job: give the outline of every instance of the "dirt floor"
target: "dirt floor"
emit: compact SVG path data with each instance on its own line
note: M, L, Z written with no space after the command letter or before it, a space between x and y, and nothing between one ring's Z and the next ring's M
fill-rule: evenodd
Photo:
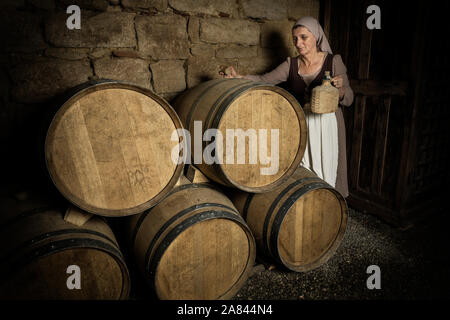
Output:
M415 300L450 299L450 251L447 247L450 243L450 235L448 228L450 220L448 215L435 215L406 230L401 230L385 223L375 216L358 212L350 208L347 228L341 244L333 256L325 263L313 270L302 273L291 271L278 264L258 259L248 280L233 298L233 300L342 300ZM152 300L156 299L139 279L135 281L131 299L147 299ZM381 289L368 289L367 282L372 273L367 273L367 268L372 265L377 265L380 269Z
M360 213L350 209L346 233L340 246L328 262L311 271L303 273L296 273L279 266L274 269L267 263L256 265L247 282L233 299L260 300L296 299L305 300L352 300L383 299L387 300L434 299L450 299L450 251L448 247L450 243L450 233L448 232L449 216L443 214L434 216L407 230L402 231L383 222L371 215ZM379 266L381 273L381 289L368 290L366 282L373 272L367 274L367 268L372 265Z

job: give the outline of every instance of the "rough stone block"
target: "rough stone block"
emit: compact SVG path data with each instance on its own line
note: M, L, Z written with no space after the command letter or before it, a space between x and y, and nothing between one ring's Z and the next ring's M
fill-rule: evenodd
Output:
M206 44L198 43L200 44L194 44L191 48L190 50L192 55L194 56L203 57L209 57L211 58L215 56L215 50L214 46Z
M49 60L44 62L28 63L21 64L10 71L10 75L13 81L12 93L15 100L26 103L31 103L40 102L62 93L66 90L88 81L90 76L92 76L92 70L88 60L68 61L56 60Z
M186 89L185 73L184 66L184 61L180 60L162 60L158 62L151 64L150 67L152 72L154 89L158 93L169 93L180 92Z
M260 57L256 58L245 58L239 59L237 71L239 74L246 75L250 74L251 75L260 75L271 71L281 63L284 61L280 59L280 60L276 61L271 58L267 57Z
M218 73L223 69L222 66L228 66L232 65L236 70L237 66L237 61L232 59L216 59L197 57L193 57L188 60L187 77L187 85L189 89L205 81L222 78Z
M189 53L189 44L187 30L187 21L185 18L177 16L166 15L164 16L138 16L136 19L136 29L138 37L139 50L155 59L180 59L187 58Z
M111 12L121 12L122 10L123 9L119 6L111 5L109 5L106 11Z
M261 25L261 47L266 48L276 48L282 51L281 53L287 56L296 56L297 54L296 50L293 44L292 35L292 27L294 23L289 21L271 21L265 23Z
M146 61L141 59L123 58L112 58L106 57L95 61L94 62L94 69L97 76L102 79L107 79L118 80L132 83L146 88L151 89L151 82L150 84L151 75L149 69L149 63Z
M54 15L46 22L46 38L54 45L60 47L87 47L92 48L109 47L136 47L136 42L134 24L134 20L135 14L131 13L122 13L104 12L97 14L81 10L81 29L69 30L66 25L67 14L62 13Z
M109 56L111 53L110 49L105 48L102 48L98 49L91 49L91 50L88 54L89 58L93 59L97 59L105 56Z
M290 19L297 20L304 16L311 16L317 19L319 18L320 4L320 0L288 0L288 18Z
M212 0L169 0L169 5L173 8L178 11L193 13L199 13L211 15L216 15L222 13L231 16L235 10L236 4L234 1Z
M109 3L108 0L60 0L63 4L67 6L72 5L78 5L82 11L85 10L93 10L106 11L108 7ZM34 0L37 1L41 1L39 0Z
M273 20L280 20L287 19L287 0L279 0L275 1L271 0L241 0L242 7L244 12L245 16L255 18Z
M112 53L113 55L117 57L134 58L141 58L141 57L137 51L129 50L114 50Z
M155 9L161 11L165 11L167 8L167 0L122 0L122 4L125 8L142 9Z
M260 31L260 27L258 23L242 20L238 20L214 18L210 18L199 21L201 25L200 30L200 39L206 42L213 43L234 43L246 45L255 45L259 44Z
M3 37L2 45L0 47L0 52L28 52L37 51L47 47L42 36L42 30L40 26L40 17L31 13L5 10L0 12L0 27L2 31Z
M57 58L67 60L80 60L85 58L88 57L88 53L89 49L79 48L49 48L45 50L45 55L49 57Z
M221 58L245 58L256 57L258 54L257 47L255 46L248 47L233 45L229 46L223 47L217 49L216 57Z
M288 57L294 57L298 56L298 53L293 55L290 55L288 51L283 49L277 48L258 48L258 57L270 61L279 62L281 59L281 61L285 61Z
M191 43L198 43L200 42L199 38L200 22L198 18L194 17L190 17L189 19L188 26L188 33Z

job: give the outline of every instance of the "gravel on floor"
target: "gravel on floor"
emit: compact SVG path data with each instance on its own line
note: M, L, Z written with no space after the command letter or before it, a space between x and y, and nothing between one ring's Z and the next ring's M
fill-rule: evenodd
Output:
M293 272L279 265L258 261L246 283L235 296L234 300L275 300L279 299L300 300L353 300L386 299L404 300L417 299L450 299L450 251L448 247L450 243L449 216L444 214L434 215L407 230L401 230L385 223L374 216L360 213L350 208L347 228L341 244L333 256L324 264L313 270L303 273ZM379 266L381 273L381 289L367 289L367 280L373 273L367 273L367 268L372 265Z

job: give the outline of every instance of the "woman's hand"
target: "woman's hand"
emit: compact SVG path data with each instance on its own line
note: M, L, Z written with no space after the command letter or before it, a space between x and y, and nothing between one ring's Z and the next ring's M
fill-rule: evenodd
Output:
M233 67L234 66L230 66L226 68L225 68L221 71L218 73L225 78L242 78L242 76L238 74L237 73Z
M345 90L343 86L343 80L342 76L336 76L331 79L332 84L338 89L339 89L339 98L340 96L341 100L345 93Z

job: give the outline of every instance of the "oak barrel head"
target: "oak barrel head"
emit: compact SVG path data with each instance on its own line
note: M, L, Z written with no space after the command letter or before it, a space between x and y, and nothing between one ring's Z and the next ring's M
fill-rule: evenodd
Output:
M292 174L299 163L303 154L305 145L303 140L306 136L306 125L302 121L302 110L294 100L290 100L287 95L281 95L281 88L260 85L248 89L234 98L223 113L218 124L219 131L224 133L224 146L223 162L220 166L220 170L234 186L246 191L261 192L266 192L278 186ZM226 145L233 145L233 149L227 150ZM238 157L245 152L241 161ZM235 135L228 135L229 129ZM242 133L243 139L237 136ZM245 145L239 143L245 140Z
M172 153L178 146L181 135L176 130L182 128L181 123L175 112L167 102L148 90L129 84L118 82L107 82L93 85L79 91L69 98L58 110L49 127L45 143L45 155L47 167L54 184L63 195L74 204L87 212L107 216L121 216L139 213L152 206L164 197L176 183L182 172L182 164L178 164L178 152L173 152L176 159L172 159Z
M278 256L285 266L294 271L306 271L314 269L325 262L334 254L342 239L346 227L347 219L347 209L345 203L342 198L335 190L321 187L308 192L296 200L294 204L290 207L279 226L277 242Z
M159 299L230 299L243 285L247 279L254 263L256 252L255 242L250 230L229 199L214 185L207 183L191 183L186 179L186 183L174 188L168 196L149 211L128 218L130 243L134 253L137 265Z
M335 253L341 242L347 226L348 208L345 200L340 193L312 172L302 167L298 167L294 173L286 182L276 189L264 194L252 194L236 190L230 195L232 201L244 217L255 238L260 254L278 262L293 271L302 272L314 269L327 261Z
M307 131L305 116L299 102L284 89L269 84L240 79L218 79L205 82L187 91L176 100L174 106L191 135L191 154L195 165L210 179L216 182L248 192L259 193L267 192L274 189L285 181L292 175L302 159L306 147ZM204 133L211 132L216 132L213 145L211 137L204 137ZM200 139L202 146L200 155L196 147Z
M189 299L229 299L234 295L247 278L249 267L254 265L249 261L251 256L251 247L248 235L241 225L232 220L217 218L208 220L202 221L188 228L172 241L161 258L155 275L156 279L155 286L161 299Z

